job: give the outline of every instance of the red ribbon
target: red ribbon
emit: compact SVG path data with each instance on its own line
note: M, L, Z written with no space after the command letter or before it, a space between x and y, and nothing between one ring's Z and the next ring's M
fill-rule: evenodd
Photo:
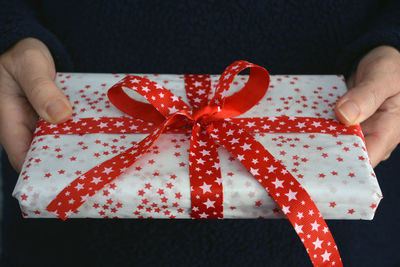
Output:
M312 132L317 133L362 135L359 126L348 127L329 119L302 117L287 117L243 118L245 119L231 118L246 112L259 102L267 91L269 84L269 74L264 68L244 61L237 61L228 67L221 76L212 99L208 102L208 96L211 91L210 77L206 75L185 75L185 84L187 96L192 108L159 84L142 77L129 75L109 89L108 95L111 102L122 111L134 117L110 118L96 118L76 119L54 127L41 121L34 135L53 134L80 134L97 132L114 133L150 132L148 136L122 153L98 165L76 179L60 192L54 200L48 205L47 210L65 220L89 198L115 179L147 152L157 138L164 132L192 132L189 157L192 210L191 217L196 218L223 218L223 203L221 174L216 144L223 146L241 161L241 162L275 200L292 224L307 250L312 262L316 266L342 266L340 256L332 236L322 216L308 194L281 162L275 159L249 132ZM240 91L228 97L225 96L235 76L245 68L250 68L249 80ZM122 88L134 90L146 98L151 104L139 102L127 96Z

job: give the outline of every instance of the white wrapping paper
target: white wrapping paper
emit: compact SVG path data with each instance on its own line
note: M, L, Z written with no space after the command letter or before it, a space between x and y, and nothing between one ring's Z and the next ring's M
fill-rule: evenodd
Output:
M370 164L363 140L359 136L343 135L336 137L328 134L288 133L255 134L256 139L264 145L274 157L282 161L297 180L302 184L316 204L325 219L360 219L371 220L382 196L376 177ZM183 134L163 134L150 151L113 182L88 200L71 218L190 218L191 209L188 158L190 136ZM28 153L13 194L19 202L24 217L33 218L57 218L46 210L46 207L65 186L85 172L128 148L131 144L142 140L147 134L98 134L81 135L48 135L35 137ZM270 87L264 99L256 106L240 117L289 116L335 118L333 110L336 102L346 89L342 76L302 75L272 75ZM284 218L283 213L261 185L250 175L246 169L223 148L219 148L223 186L224 218ZM127 116L108 102L106 94L108 89L125 75L109 74L58 73L56 83L69 98L74 110L74 118ZM183 75L142 75L159 83L186 101ZM246 74L235 78L232 92L241 88L247 79ZM219 75L211 75L212 83L216 85Z

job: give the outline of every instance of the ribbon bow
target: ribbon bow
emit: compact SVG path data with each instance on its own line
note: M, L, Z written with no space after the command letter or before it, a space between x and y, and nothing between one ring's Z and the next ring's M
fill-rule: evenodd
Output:
M208 98L211 90L210 79L206 79L209 86L197 88L199 75L190 76L185 80L188 99L192 107L160 85L146 78L131 75L127 76L108 90L108 98L118 109L136 118L153 123L154 127L148 136L122 153L93 168L73 181L57 195L55 199L47 206L47 210L65 220L96 192L115 179L147 152L160 135L165 132L186 132L191 130L191 138L189 156L189 169L191 189L192 218L223 218L222 182L217 149L217 144L224 147L238 159L275 200L294 227L315 266L342 266L340 256L332 236L322 216L308 194L282 163L277 160L241 125L233 118L246 112L259 102L267 92L270 79L266 69L245 61L237 61L230 65L221 75L212 98ZM246 68L250 69L249 79L242 89L228 97L227 93L236 75ZM125 95L124 88L134 90L148 100L150 104L137 101ZM204 97L191 97L194 95L204 95ZM290 120L286 117L282 120Z

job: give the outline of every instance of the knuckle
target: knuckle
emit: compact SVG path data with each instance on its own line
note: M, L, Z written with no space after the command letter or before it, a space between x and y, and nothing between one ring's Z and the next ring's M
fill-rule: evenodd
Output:
M395 116L395 122L397 125L400 121L400 95L396 95L396 96L390 98L385 100L385 101L380 108L380 111L387 112L387 113Z
M369 82L364 84L366 90L362 90L362 92L361 93L365 95L366 103L369 108L373 107L378 108L382 103L384 99L383 100L383 95L373 83L372 83Z
M35 72L39 72L47 75L50 77L54 77L56 73L53 61L48 58L45 53L39 49L35 47L28 47L17 54L13 58L13 63L15 66L15 72L18 80L23 79L27 72L31 72L31 68L35 70Z
M32 61L36 60L41 57L42 57L42 53L36 48L25 48L19 55L20 59L24 60L22 61L32 60Z
M32 80L32 84L33 84L30 90L29 91L29 95L30 93L31 97L37 97L42 98L46 96L45 91L49 90L50 87L51 89L52 83L53 82L45 78L40 77Z
M398 58L390 57L378 57L374 63L377 69L380 69L382 72L387 73L399 73L400 71L400 60L396 59Z
M368 91L370 91L370 95L371 101L372 106L378 108L382 103L384 99L383 98L383 94L381 94L376 88L372 88Z
M35 63L41 63L42 56L41 52L37 49L33 47L29 47L24 49L19 50L12 54L13 67L16 78L19 81L26 79L26 75L27 71L31 72L33 67L34 69L38 68L37 67ZM42 68L42 66L39 67Z

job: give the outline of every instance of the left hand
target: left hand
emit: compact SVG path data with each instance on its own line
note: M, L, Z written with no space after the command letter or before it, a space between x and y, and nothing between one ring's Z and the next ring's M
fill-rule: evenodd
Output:
M386 160L400 142L400 52L394 48L389 46L379 46L372 50L362 58L356 70L347 81L347 85L350 90L339 100L336 106L335 111L337 118L343 123L347 125L361 124L362 129L364 134L368 153L373 167L383 160Z

